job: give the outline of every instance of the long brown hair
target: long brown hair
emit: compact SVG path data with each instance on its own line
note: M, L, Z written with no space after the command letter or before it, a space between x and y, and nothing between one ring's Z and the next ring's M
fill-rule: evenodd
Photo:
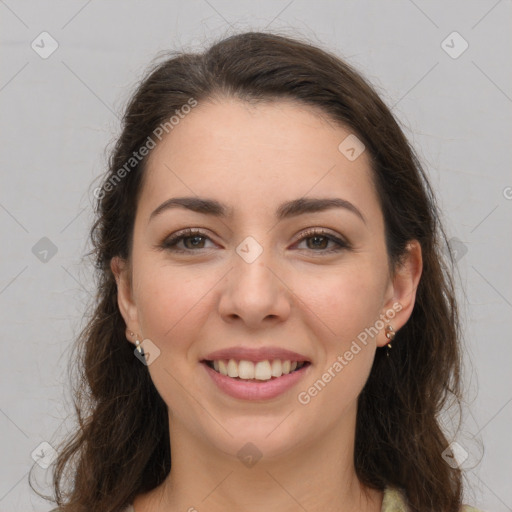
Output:
M391 112L374 90L353 68L335 55L309 43L272 33L248 32L221 39L203 53L172 52L164 61L153 65L132 96L125 110L121 133L110 156L109 168L96 194L96 219L90 231L97 278L97 292L90 319L76 342L79 373L73 399L79 426L59 449L53 476L55 501L63 512L95 511L118 512L137 496L157 487L171 470L167 407L154 386L146 367L133 355L133 346L125 337L126 326L118 308L116 283L109 264L115 255L129 260L136 208L143 181L147 156L127 167L131 157L178 111L192 99L199 102L216 97L232 97L250 101L289 99L316 108L344 127L349 127L370 151L374 179L384 217L387 249L391 263L396 266L411 239L420 241L423 258L423 272L417 291L415 307L407 324L398 332L388 358L378 348L368 380L358 399L354 461L358 478L366 486L383 491L387 485L403 489L412 511L458 512L462 502L462 471L447 464L440 454L450 445L437 419L450 397L461 408L460 333L450 258L444 258L445 237L433 193L419 161ZM69 490L61 484L67 474L72 478Z

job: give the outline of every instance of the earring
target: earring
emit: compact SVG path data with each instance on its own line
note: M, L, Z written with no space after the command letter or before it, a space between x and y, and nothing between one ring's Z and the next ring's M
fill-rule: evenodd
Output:
M138 336L137 336L135 340L136 348L136 349L139 353L139 354L143 355L143 351L141 346L141 342L139 341ZM132 331L130 331L130 336L134 336L134 332Z
M389 352L392 347L391 343L394 339L396 334L392 326L388 325L387 327L386 325L386 331L387 331L385 335L388 340L390 340L387 346L386 354L388 358L389 356Z

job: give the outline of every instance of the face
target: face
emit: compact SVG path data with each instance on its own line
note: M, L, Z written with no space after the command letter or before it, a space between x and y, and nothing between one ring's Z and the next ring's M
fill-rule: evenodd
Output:
M129 264L114 259L112 268L118 278L120 308L129 330L139 332L152 353L161 352L146 366L157 389L168 406L172 428L181 428L212 448L234 455L249 441L270 458L293 448L311 446L335 432L349 432L354 426L357 398L369 375L377 347L387 344L384 326L391 323L397 331L411 313L419 272L417 263L391 276L384 238L384 221L372 179L367 151L354 159L351 151L341 152L338 147L352 132L328 121L312 109L284 101L253 106L231 98L198 105L153 149L136 214L132 254ZM178 206L156 209L170 199L186 197L216 201L225 209L225 215ZM303 208L315 200L335 199L339 201L327 208ZM302 199L294 208L281 206ZM221 375L225 364L231 376Z

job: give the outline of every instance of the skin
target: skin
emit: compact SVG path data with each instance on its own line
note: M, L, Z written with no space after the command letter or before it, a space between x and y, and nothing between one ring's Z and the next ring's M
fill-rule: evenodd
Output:
M356 477L353 462L357 398L367 380L377 349L389 343L382 328L306 406L297 401L298 392L307 390L348 349L359 333L371 326L396 303L402 307L390 322L397 332L410 318L422 269L421 248L415 240L410 242L404 263L391 274L384 239L384 222L371 177L370 162L366 151L351 162L337 148L352 131L330 121L312 108L283 100L256 105L224 98L199 104L151 151L146 180L136 212L133 249L129 262L114 257L111 266L118 283L118 304L127 326L128 341L148 339L157 346L161 354L146 368L169 410L172 470L164 484L133 501L136 512L207 510L211 512L236 510L381 511L382 493L363 487ZM277 346L304 354L312 362L308 375L292 389L274 399L252 402L233 398L219 391L199 361L212 351L237 345L254 347ZM350 201L363 213L366 223L349 210L337 208L277 221L274 212L282 202L303 197L338 197ZM222 219L179 208L168 210L147 223L151 212L169 198L195 195L219 200L233 209L232 216ZM180 241L178 247L190 250L185 254L155 248L173 233L191 227L206 232L206 239ZM306 228L326 228L330 234L347 239L352 248L328 253L334 242L301 238ZM234 249L249 235L261 245L263 253L251 264L242 259ZM246 467L235 454L249 441L264 455L253 467Z

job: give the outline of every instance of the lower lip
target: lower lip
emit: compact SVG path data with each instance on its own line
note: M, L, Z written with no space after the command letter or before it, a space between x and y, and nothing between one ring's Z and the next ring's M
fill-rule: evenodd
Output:
M304 376L311 364L306 365L300 369L288 374L266 381L250 381L238 380L221 374L211 368L205 363L201 363L216 385L225 393L235 398L247 400L265 400L275 398L293 387Z

